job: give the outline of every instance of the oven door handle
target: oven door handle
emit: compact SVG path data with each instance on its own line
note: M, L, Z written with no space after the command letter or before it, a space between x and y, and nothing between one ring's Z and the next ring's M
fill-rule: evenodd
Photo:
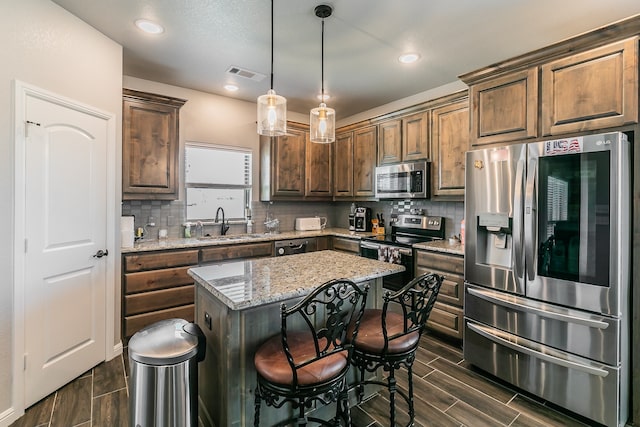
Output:
M361 248L368 249L372 249L377 250L379 249L381 245L377 244L374 244L366 242L361 242L360 245Z
M562 366L571 369L579 370L595 376L604 377L608 376L609 373L603 369L586 365L561 358L535 350L521 344L514 342L493 334L483 328L472 323L467 323L467 327L476 333L495 343L511 349L528 355L532 357L546 361L553 364Z
M568 313L561 313L548 308L544 308L542 303L530 301L525 304L514 301L517 297L508 296L496 293L491 291L478 289L469 287L467 291L469 294L491 303L526 313L530 313L544 318L557 320L567 323L571 323L585 326L591 328L604 330L608 328L609 324L603 321L593 318L588 318L575 316Z
M407 257L413 257L413 252L411 249L403 248L392 246L377 244L375 244L367 242L361 242L359 247L366 249L378 250L383 246L387 246L394 249L398 249L399 253L404 256Z

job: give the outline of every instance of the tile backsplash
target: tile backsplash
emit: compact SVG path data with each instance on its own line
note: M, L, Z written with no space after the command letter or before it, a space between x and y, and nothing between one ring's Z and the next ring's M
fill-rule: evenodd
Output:
M351 202L266 202L254 201L251 205L254 227L253 232L257 233L266 232L264 223L269 212L273 218L280 219L280 231L290 231L294 229L296 217L311 217L318 216L327 218L327 227L348 228L348 217L351 207ZM158 239L159 229L167 229L169 239L184 236L185 209L184 201L122 201L122 216L134 215L135 219L135 228L141 227L145 228L145 238ZM460 234L460 223L464 216L464 202L437 202L413 199L413 200L366 202L355 202L360 206L370 207L374 216L378 213L383 213L388 221L393 214L408 212L410 208L423 209L426 215L445 217L445 236ZM231 223L228 234L245 233L246 227L245 223L235 224ZM205 226L204 232L213 235L221 233L218 226ZM154 222L154 226L147 225Z

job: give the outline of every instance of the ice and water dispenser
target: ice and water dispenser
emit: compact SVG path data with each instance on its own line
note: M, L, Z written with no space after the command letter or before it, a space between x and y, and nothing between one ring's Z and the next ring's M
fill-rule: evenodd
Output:
M506 268L510 268L512 264L513 243L512 226L513 219L506 213L498 213L486 212L478 214L477 221L477 231L476 262L480 264L485 264L501 266Z

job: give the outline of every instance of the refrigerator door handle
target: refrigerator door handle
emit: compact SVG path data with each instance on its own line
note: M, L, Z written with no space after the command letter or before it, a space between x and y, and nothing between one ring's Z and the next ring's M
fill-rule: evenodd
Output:
M528 279L532 281L535 277L536 268L534 264L535 246L535 224L537 220L536 215L537 208L536 193L535 195L536 188L535 184L537 167L537 159L534 158L529 161L527 175L526 189L524 209L525 227L524 233L525 243L525 261Z
M525 178L524 174L525 162L524 158L522 158L517 161L515 184L514 199L513 230L513 241L515 262L514 267L515 276L520 279L524 278L523 253L523 218L524 190ZM526 154L526 149L524 149L522 157Z
M468 287L467 292L476 297L500 306L511 308L515 310L539 316L544 320L544 318L557 320L562 322L582 325L590 328L603 330L608 328L609 324L603 321L593 318L581 317L573 315L569 313L563 313L555 311L549 307L544 307L544 304L530 301L526 304L518 303L513 297L486 290L482 290L474 288Z
M571 369L579 370L594 376L605 377L609 374L606 370L560 358L549 354L537 351L516 342L513 342L493 334L481 327L469 322L467 323L467 327L485 338L497 344L528 355L535 358L547 361L547 362L565 367ZM528 341L523 339L522 339L522 341Z

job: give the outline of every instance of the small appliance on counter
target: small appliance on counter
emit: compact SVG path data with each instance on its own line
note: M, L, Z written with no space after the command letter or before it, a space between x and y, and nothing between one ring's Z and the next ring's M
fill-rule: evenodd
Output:
M367 207L356 207L354 219L354 227L355 231L367 232L372 230L371 215L371 209Z
M321 230L325 228L327 221L327 217L310 217L306 218L295 218L295 230L300 231L306 231Z
M349 226L348 227L349 231L355 231L355 211L354 213L350 213L349 216L348 220L349 222Z

